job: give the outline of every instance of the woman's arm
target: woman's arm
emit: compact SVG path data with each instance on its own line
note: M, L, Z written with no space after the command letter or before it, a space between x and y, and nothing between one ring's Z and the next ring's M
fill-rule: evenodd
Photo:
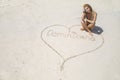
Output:
M84 13L83 12L81 19L84 23L85 22L85 18L86 14Z
M86 19L87 22L92 23L92 24L96 22L97 14L98 13L94 13L93 17L94 15L94 19L92 20Z

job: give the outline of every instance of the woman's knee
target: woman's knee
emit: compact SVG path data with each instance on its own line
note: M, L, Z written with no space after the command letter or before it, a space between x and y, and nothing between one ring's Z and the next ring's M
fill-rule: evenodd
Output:
M95 24L89 24L88 27L89 28L91 29L94 28Z

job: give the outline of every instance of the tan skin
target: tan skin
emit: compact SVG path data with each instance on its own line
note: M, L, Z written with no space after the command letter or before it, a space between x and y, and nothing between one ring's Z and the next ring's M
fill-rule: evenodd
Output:
M93 35L91 31L92 28L94 28L96 20L97 14L96 12L91 11L89 7L86 6L84 9L87 13L83 13L82 17L82 21L81 22L82 26L81 30L85 30L88 31L91 36L93 36ZM87 17L87 18L86 19L86 17Z

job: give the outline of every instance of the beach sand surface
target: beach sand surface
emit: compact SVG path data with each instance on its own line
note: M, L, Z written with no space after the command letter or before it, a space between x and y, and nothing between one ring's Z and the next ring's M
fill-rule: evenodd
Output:
M120 34L120 10L119 6L120 0L0 0L0 80L120 80ZM88 33L84 31L80 31L81 26L80 21L81 16L83 11L82 6L86 3L90 4L93 8L93 10L97 12L97 17L96 26L93 30L93 38Z

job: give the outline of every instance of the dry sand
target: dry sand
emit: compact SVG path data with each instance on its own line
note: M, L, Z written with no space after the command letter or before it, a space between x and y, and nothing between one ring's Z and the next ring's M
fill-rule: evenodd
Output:
M119 6L120 0L0 0L0 80L120 80L120 41L119 43L120 37L120 21L120 10ZM82 12L82 5L85 3L89 3L98 14L97 18L96 27L93 31L94 37L90 37L87 32L78 30L81 28L80 23L80 19ZM96 30L99 32L96 32L102 34L95 34Z

